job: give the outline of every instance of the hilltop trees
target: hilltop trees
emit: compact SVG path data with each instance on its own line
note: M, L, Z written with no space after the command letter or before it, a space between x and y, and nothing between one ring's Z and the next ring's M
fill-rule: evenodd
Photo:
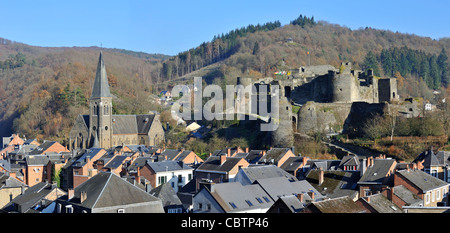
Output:
M300 16L296 19L290 22L293 25L298 25L302 27L315 25L316 23L313 16L310 18L306 16L302 16L302 14L300 14Z
M406 46L400 47L402 48L395 47L387 49L383 49L379 55L377 55L371 51L368 52L363 63L365 68L373 68L375 75L381 75L377 67L381 66L385 75L393 77L397 71L402 77L406 77L408 75L416 76L424 80L428 87L434 89L439 89L442 85L447 86L449 81L448 72L448 64L447 62L448 58L445 49L442 49L439 55L428 53L419 50L411 49Z
M166 79L170 80L177 77L181 76L209 65L223 60L238 52L244 44L241 42L240 38L247 36L249 34L262 31L270 31L275 29L281 27L281 23L278 20L273 22L269 22L262 25L259 24L255 25L250 24L246 27L238 28L227 33L215 36L210 42L205 42L196 48L180 53L177 55L164 62L161 72L162 79ZM260 50L258 42L255 42L250 49L253 51L253 55L256 55Z

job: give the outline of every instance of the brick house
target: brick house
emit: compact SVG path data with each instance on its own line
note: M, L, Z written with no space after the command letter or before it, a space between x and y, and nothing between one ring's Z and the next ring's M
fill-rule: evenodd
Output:
M101 158L105 153L106 155L106 150L99 148L92 148L87 150L83 154L76 158L74 160L72 164L72 171L73 169L72 176L73 176L72 180L73 188L77 187L77 186L96 175L98 173L98 169L94 166L94 162Z
M312 202L305 207L302 211L302 213L369 213L370 211L366 208L360 205L355 202L348 196L333 198L316 202Z
M54 213L164 213L163 205L159 199L151 195L145 191L116 175L109 172L99 172L99 173L80 185L73 189L69 189L66 196L59 198L56 202L56 204L51 212Z
M249 164L244 158L240 158L228 157L227 154L223 154L219 156L211 156L195 170L196 184L196 190L199 190L200 184L203 180L208 180L208 182L219 183L233 181L235 176L239 172L240 168L245 168L249 166Z
M189 182L193 177L193 168L190 167L181 162L173 161L150 162L149 160L145 160L145 165L141 167L137 166L135 176L138 183L141 183L141 179L144 178L149 181L152 187L155 188L165 183L170 183L172 187L176 192L183 186Z
M402 185L397 185L399 186L389 187L388 188L383 190L382 193L385 196L392 202L396 205L402 208L406 206L423 206L423 200L418 196L412 192Z
M366 209L371 213L402 213L402 208L391 201L385 196L380 193L376 193L378 194L375 194L359 198L355 203Z
M202 159L196 154L193 151L181 149L182 150L166 149L159 155L158 156L158 161L166 160L170 160L182 162L188 165L192 165L204 162L204 160Z
M393 176L397 163L395 160L382 158L383 159L374 159L373 157L369 157L361 162L360 169L361 177L357 184L358 184L359 188L359 197L362 197L377 193L382 191L383 187L392 186L393 180Z
M291 149L292 148L272 148L266 152L258 161L257 164L273 164L279 167L281 167L287 159L291 157L295 157L295 155Z
M36 147L36 148L28 154L33 155L40 155L53 152L54 153L69 152L69 150L65 147L60 144L60 143L53 141L48 141L46 142L45 142Z
M47 165L49 161L49 160L48 156L44 155L30 155L25 157L26 166L25 169L25 175L24 180L27 185L31 187L37 184L46 180L47 178Z
M424 201L423 206L427 207L431 207L441 205L441 204L445 206L448 202L448 198L447 195L449 191L449 186L450 184L420 170L416 169L404 169L396 172L394 176L394 186L402 185L416 195L420 197Z

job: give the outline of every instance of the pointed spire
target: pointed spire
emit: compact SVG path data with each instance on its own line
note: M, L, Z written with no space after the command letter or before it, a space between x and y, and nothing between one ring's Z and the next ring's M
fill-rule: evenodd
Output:
M94 141L92 148L100 148L99 142L98 139L97 132L95 132Z
M108 81L107 76L105 65L104 63L102 51L100 53L97 69L92 92L91 99L95 98L104 97L111 97Z

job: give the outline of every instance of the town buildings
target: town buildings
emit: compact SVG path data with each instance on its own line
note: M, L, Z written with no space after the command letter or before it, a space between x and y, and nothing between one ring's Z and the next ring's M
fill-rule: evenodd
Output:
M15 135L4 141L5 153L0 161L0 202L3 212L28 213L131 213L135 212L174 213L385 213L448 212L448 196L449 188L447 166L449 159L448 152L427 150L410 163L400 162L383 154L375 157L367 155L361 156L349 154L334 160L311 159L304 155L296 155L291 148L271 148L267 150L235 147L212 151L208 156L202 158L193 151L142 145L121 145L102 149L96 139L95 146L85 149L71 151L56 142L48 141L24 140Z

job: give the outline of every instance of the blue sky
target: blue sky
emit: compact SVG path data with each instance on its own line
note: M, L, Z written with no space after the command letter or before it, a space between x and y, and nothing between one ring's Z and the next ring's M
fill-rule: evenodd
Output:
M296 18L301 14L331 23L349 27L353 29L369 26L369 27L425 36L437 39L450 36L450 0L431 0L427 1L405 0L352 1L348 0L335 1L291 0L244 0L210 1L202 0L180 1L167 0L161 1L148 0L120 1L89 1L85 0L71 1L21 0L23 1L8 1L0 3L0 37L37 46L99 46L125 49L150 53L160 53L171 55L187 50L212 39L215 35L248 25L278 20L284 25Z

